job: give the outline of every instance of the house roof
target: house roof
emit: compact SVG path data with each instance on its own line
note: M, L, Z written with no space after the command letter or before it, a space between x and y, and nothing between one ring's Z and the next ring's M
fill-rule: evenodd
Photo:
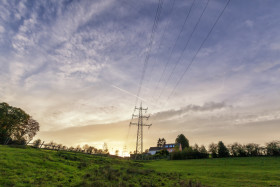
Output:
M151 147L150 146L149 151L158 151L164 149L161 147Z

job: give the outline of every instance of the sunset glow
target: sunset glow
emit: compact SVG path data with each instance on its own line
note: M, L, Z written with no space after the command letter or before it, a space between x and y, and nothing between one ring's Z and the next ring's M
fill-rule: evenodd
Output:
M177 135L183 133L190 141L192 145L196 143L205 145L222 140L226 143L238 142L243 143L255 142L262 145L271 140L279 138L280 126L280 33L280 1L250 1L234 0L224 9L226 2L217 0L210 1L198 0L192 5L192 1L175 1L174 10L171 9L173 1L164 1L156 30L153 30L158 1L95 0L97 1L0 1L0 102L6 102L13 106L24 110L40 123L40 131L34 139L39 138L46 142L54 141L69 146L74 146L87 144L102 149L103 144L107 143L110 154L114 154L117 149L120 156L128 156L136 148L136 126L129 126L135 105L139 106L141 102L148 110L146 114L151 116L147 123L152 124L151 128L144 127L144 150L156 145L158 138L165 138L168 143L174 143Z

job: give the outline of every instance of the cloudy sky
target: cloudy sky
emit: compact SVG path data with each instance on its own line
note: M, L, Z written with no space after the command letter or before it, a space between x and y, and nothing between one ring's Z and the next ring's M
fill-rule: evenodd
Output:
M280 116L280 2L276 0L263 1L259 0L231 0L224 11L228 0L190 0L186 1L172 0L154 1L148 0L139 1L133 0L57 1L14 1L2 0L0 4L0 102L6 102L13 106L22 108L40 123L41 129L37 137L47 141L53 140L67 145L88 144L100 146L106 141L111 149L122 149L125 144L129 150L135 149L136 135L136 126L128 126L136 101L149 109L147 114L152 114L148 122L153 124L151 128L144 131L144 148L155 145L159 137L165 137L168 143L172 143L178 134L183 133L189 138L191 144L197 143L207 145L222 139L225 143L239 142L243 143L254 142L262 144L271 140L279 140Z

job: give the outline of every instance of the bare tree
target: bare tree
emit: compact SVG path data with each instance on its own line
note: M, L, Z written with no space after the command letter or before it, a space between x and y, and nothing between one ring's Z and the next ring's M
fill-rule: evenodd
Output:
M50 148L55 149L57 145L55 142L51 141L49 144Z
M40 144L41 146L41 141L42 140L38 139L34 141L33 144L34 147L39 148Z
M104 154L108 154L109 153L108 148L107 142L106 144L104 141L103 148L103 152Z

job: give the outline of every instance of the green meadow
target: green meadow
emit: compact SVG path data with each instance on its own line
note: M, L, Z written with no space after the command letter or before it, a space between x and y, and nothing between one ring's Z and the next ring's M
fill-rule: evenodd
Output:
M242 158L222 158L210 159L176 160L172 160L170 161L166 160L162 160L145 163L145 167L158 171L165 172L177 172L181 174L183 179L191 179L195 181L198 181L205 185L210 186L280 186L280 157L246 157Z
M112 158L105 156L98 156L72 152L47 150L43 149L38 149L27 147L22 148L16 147L0 146L0 186L82 186L179 186L189 184L189 182L180 179L178 173L169 173L157 172L152 169L146 168L142 163L116 158Z
M204 186L280 186L280 157L274 157L233 158L217 159L183 160L177 161L163 160L138 162L116 158L101 156L89 155L81 153L36 149L28 147L18 147L0 146L0 186L201 186L200 183Z

